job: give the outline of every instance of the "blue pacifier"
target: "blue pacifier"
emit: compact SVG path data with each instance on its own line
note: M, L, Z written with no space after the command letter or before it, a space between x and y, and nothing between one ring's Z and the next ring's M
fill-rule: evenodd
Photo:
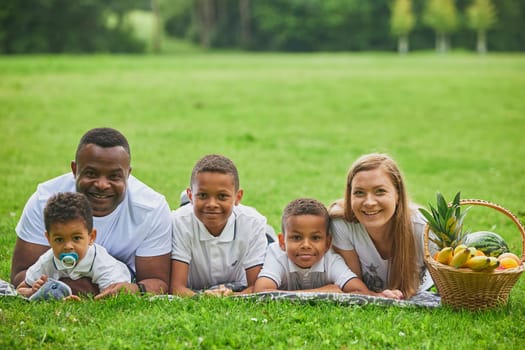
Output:
M76 264L79 257L77 253L62 253L59 255L59 259L65 267L70 268L74 267Z

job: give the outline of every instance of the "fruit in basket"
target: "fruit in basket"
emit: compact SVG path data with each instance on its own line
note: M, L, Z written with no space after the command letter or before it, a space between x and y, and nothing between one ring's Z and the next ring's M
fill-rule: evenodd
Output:
M469 268L475 271L481 271L489 267L491 261L489 257L483 256L475 256L469 259L468 259L464 266Z
M515 260L518 265L521 265L521 261L519 257L516 255L512 253L508 252L509 253L504 253L498 256L498 260L500 260L500 261L504 258L510 258L514 260Z
M521 265L521 261L520 260L515 254L508 252L509 253L504 253L497 257L500 263L498 269L508 269L517 267Z
M504 253L508 253L509 251L508 245L502 237L496 233L488 231L480 231L467 234L463 237L462 243L468 246L472 246L481 251L487 256L492 256L497 257Z
M463 221L468 209L462 212L460 206L460 192L457 193L450 206L447 203L442 194L438 192L436 196L437 202L436 208L429 204L430 211L420 207L419 210L426 219L429 227L432 232L429 236L429 240L436 244L439 250L445 247L452 247L454 248L461 243L463 234Z
M461 250L454 254L451 260L449 265L455 267L455 268L459 268L465 265L466 262L473 257L474 257L475 252L473 249L467 248L462 248Z
M443 264L448 265L453 255L453 248L451 247L445 247L438 252L436 257L435 260Z
M477 249L476 250L476 256L483 256L487 257L486 256L481 250Z
M483 271L492 271L499 267L500 263L500 261L495 257L492 256L488 257L490 261L489 266Z
M498 269L506 269L518 267L519 265L513 258L507 257L506 258L500 259L498 259L500 263Z
M457 246L456 246L453 251L453 254L457 254L458 253L462 250L469 247L465 246L467 245L461 244Z

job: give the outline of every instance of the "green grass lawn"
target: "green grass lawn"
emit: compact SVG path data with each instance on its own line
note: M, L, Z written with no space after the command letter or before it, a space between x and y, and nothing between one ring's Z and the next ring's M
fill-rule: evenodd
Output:
M402 168L412 200L425 205L435 201L435 191L442 191L448 199L461 190L463 198L477 198L499 203L525 221L525 165L525 55L412 54L402 57L392 54L212 54L182 53L168 56L0 56L0 190L0 278L8 281L15 236L14 229L25 203L39 182L68 171L80 136L89 128L107 125L121 130L131 142L133 174L164 194L173 208L177 207L179 192L187 186L192 166L205 153L223 153L236 162L245 192L243 203L255 206L278 229L281 211L290 200L303 196L314 197L327 204L343 195L347 168L361 153L386 152L393 156ZM0 348L208 348L448 348L505 349L522 348L525 336L525 283L523 276L513 289L508 306L485 312L458 312L443 308L435 310L376 307L350 307L326 303L258 302L210 298L152 302L131 295L97 302L29 304L17 299L0 299ZM492 229L504 236L513 252L521 255L522 239L515 225L505 216L489 208L474 207L466 224L471 230Z

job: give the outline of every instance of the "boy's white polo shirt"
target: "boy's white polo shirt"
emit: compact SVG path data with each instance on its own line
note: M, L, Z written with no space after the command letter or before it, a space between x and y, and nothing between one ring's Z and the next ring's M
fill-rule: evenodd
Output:
M173 226L172 254L171 259L189 264L188 282L187 287L194 290L205 289L218 284L234 282L239 282L247 285L246 270L263 264L267 243L266 234L266 218L250 207L239 205L235 206L222 233L218 236L211 235L202 222L195 216L192 205L188 204L172 212Z
M342 289L348 281L357 276L348 267L341 256L329 249L321 259L310 268L302 268L293 263L288 257L285 251L284 252L276 241L269 246L264 265L258 277L266 277L271 279L277 284L277 288L281 290L301 290L319 288L329 284L336 284Z

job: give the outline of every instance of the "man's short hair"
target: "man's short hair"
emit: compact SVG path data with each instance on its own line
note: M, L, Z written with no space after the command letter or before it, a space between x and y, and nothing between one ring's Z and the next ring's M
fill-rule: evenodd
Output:
M195 165L192 171L190 182L190 188L196 180L196 176L200 173L205 172L213 172L232 175L234 179L235 190L237 191L240 186L238 171L236 167L232 161L228 158L222 155L215 154L211 154L205 156L198 161Z
M107 148L115 147L119 146L123 147L128 154L131 161L131 157L129 144L125 136L116 129L104 127L105 128L95 128L90 130L83 135L78 145L76 152L76 159L80 151L84 146L89 144L93 144L100 147Z
M47 202L44 211L44 218L45 228L47 232L50 232L50 227L54 224L59 223L64 224L79 219L83 221L88 231L91 232L93 228L93 218L91 206L87 198L83 193L75 192L60 192L50 197Z

